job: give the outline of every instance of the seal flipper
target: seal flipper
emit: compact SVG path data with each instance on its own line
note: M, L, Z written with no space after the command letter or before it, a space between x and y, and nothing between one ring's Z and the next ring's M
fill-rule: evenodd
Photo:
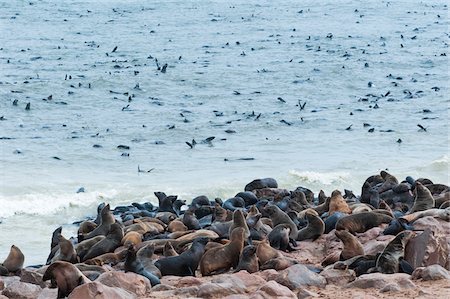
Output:
M136 272L136 273L145 277L149 279L150 282L152 287L156 285L161 283L158 277L146 270L142 268L143 269L139 269L141 270Z
M400 258L399 261L399 267L400 273L405 273L411 275L414 270L413 268L404 258Z

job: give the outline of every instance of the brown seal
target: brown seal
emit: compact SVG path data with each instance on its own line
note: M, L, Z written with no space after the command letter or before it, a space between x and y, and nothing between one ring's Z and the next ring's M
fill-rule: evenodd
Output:
M113 252L116 248L120 246L121 241L124 235L122 227L117 223L115 223L110 226L110 230L105 239L102 240L92 246L83 258L83 261L96 257L105 253Z
M309 209L304 211L305 213L305 218L306 218L308 222L307 226L299 231L298 232L298 236L297 234L296 240L300 241L308 239L312 239L314 240L321 236L324 233L325 229L325 225L322 219L318 216L314 210L309 210Z
M132 245L134 246L142 242L142 236L140 233L133 231L129 231L131 232L126 233L124 237L122 238L121 243L123 245L126 247L130 246L128 245Z
M175 250L173 247L171 242L169 241L164 245L163 254L166 257L173 256L177 256L179 255Z
M261 265L260 270L274 269L278 271L284 270L285 269L293 265L298 264L298 263L299 262L294 259L286 257L277 257L279 258L274 258L269 260L265 263Z
M340 259L343 260L347 260L353 257L360 255L364 255L364 250L362 245L358 239L346 230L337 230L336 229L335 234L343 243L344 247L340 255Z
M113 266L124 260L126 255L127 250L123 250L117 253L106 253L91 259L85 261L84 263L88 264L89 265L95 265L102 266L105 264L112 266Z
M57 261L66 261L71 263L75 263L79 262L79 260L77 254L71 241L66 239L64 236L60 235L59 238L59 254L55 256L52 260L52 262Z
M80 225L77 234L78 238L78 242L80 242L83 240L83 236L88 234L94 230L97 226L98 225L94 222L85 220L87 221L83 221Z
M376 261L376 270L385 274L389 274L398 273L401 269L403 272L407 272L402 267L401 262L407 262L403 260L404 256L405 247L409 240L414 237L415 233L411 231L402 231L391 241L388 244Z
M261 265L265 264L268 261L275 258L282 257L284 257L283 256L280 251L277 250L270 246L270 242L266 239L264 239L258 244L256 252L258 259Z
M336 212L341 212L349 214L353 213L352 212L339 190L334 190L332 193L330 200L329 207L329 216L333 215Z
M259 267L258 258L256 254L256 246L251 245L247 245L249 246L244 247L242 252L240 258L238 265L235 271L236 272L238 272L242 270L246 270L249 273L259 272Z
M78 286L91 281L76 267L72 264L64 261L56 261L49 266L46 270L43 276L43 281L51 280L55 282L58 288L57 298L64 298L69 296L69 294Z
M141 263L144 269L159 278L163 277L162 276L160 271L154 264L153 259L154 253L154 249L155 249L153 245L147 245L147 246L140 248L136 253L136 260L140 263Z
M24 262L24 256L20 249L16 246L12 245L10 249L10 251L7 257L2 264L0 264L2 266L8 270L10 272L15 272L21 269L22 269Z
M101 235L83 241L79 243L75 246L75 249L80 260L84 260L84 257L86 254L90 249L93 246L97 243L106 238L105 236Z
M280 224L285 224L289 225L290 229L291 229L289 237L294 240L297 238L298 233L298 229L297 227L290 217L277 206L275 205L270 205L272 206L267 206L266 205L265 210L269 215L272 222L273 226L274 227Z
M213 216L212 218L212 222L225 222L229 220L228 214L228 210L227 210L220 205L219 203L215 203Z
M240 209L236 209L233 213L233 217L232 221L233 221L229 229L229 236L231 236L231 232L236 228L241 227L244 229L244 238L247 240L250 236L250 232L245 218L242 211Z
M79 235L79 240L85 240L100 235L107 235L109 231L112 224L115 223L115 219L113 215L110 210L110 205L108 204L103 207L103 208L100 213L101 220L99 226L89 233L84 235Z
M245 228L239 227L232 231L230 238L230 243L226 245L219 247L213 248L205 252L200 262L200 269L202 276L210 275L213 273L221 272L229 270L231 267L236 268L239 262L239 258L244 246L245 232Z
M172 232L183 231L187 231L188 229L186 225L184 225L182 221L177 219L176 219L172 221L168 224L167 231Z
M392 175L385 171L381 171L380 174L384 181L382 185L377 189L378 193L382 193L393 188L394 187L399 184L398 180Z
M392 217L383 214L370 212L363 212L346 216L338 220L336 224L336 230L348 230L352 234L365 232L373 227L377 227L383 223L390 223L393 219Z
M431 209L435 206L435 200L432 195L429 189L424 186L419 182L416 182L416 184L414 192L416 196L415 197L414 204L409 213L412 213L426 210Z

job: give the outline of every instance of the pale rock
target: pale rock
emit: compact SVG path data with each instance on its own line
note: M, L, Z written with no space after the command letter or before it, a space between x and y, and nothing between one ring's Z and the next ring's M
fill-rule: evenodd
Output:
M292 290L297 290L301 288L309 286L313 286L324 287L326 284L326 279L323 277L309 270L306 266L299 264L290 267L280 272L278 276L276 277L275 281L287 287Z
M417 287L410 279L410 275L403 273L390 274L374 273L369 274L365 274L360 276L356 278L356 280L346 285L347 288L361 288L359 289L373 288L381 290L385 287L390 284L394 284L398 285L401 290L406 289L412 289Z
M450 280L450 272L441 266L437 264L426 267L422 267L415 269L413 273L412 274L412 278L415 279L423 279L424 281L445 279Z
M17 281L12 281L14 282L9 283L1 293L11 299L35 299L39 295L42 290L40 286L34 284Z
M79 286L74 289L69 296L68 299L85 299L89 298L102 299L136 299L137 296L122 289L116 287L112 287L108 286L96 281L90 282Z
M354 271L349 269L343 270L334 269L331 267L329 267L325 269L319 274L322 276L326 279L327 283L328 284L332 284L342 286L356 279L356 275Z
M145 277L141 275L130 272L112 271L110 272L106 272L102 274L98 277L96 281L108 286L113 287L117 287L125 290L138 296L143 296L151 290L151 285L149 280Z

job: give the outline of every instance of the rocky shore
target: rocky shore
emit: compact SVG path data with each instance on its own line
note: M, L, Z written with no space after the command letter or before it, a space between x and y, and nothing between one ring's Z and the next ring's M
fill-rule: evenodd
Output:
M66 236L59 226L51 236L49 257L45 264L23 267L26 259L19 248L13 245L9 254L0 266L0 298L188 298L393 298L447 298L450 291L450 187L424 178L399 180L391 174L383 171L366 179L361 189L361 195L357 196L350 190L335 190L329 197L322 191L317 194L302 186L292 190L281 189L273 178L255 180L246 185L243 191L226 200L198 196L188 203L174 195L155 192L159 205L155 206L149 202L111 208L106 202L99 205L96 218L80 220L78 236Z

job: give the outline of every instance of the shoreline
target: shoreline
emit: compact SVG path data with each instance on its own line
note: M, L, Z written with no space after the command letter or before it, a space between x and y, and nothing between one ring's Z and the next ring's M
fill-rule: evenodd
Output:
M83 283L69 292L89 292L87 287L119 294L141 298L183 297L187 296L212 297L232 295L243 296L265 296L275 292L302 297L313 296L332 297L343 296L347 291L356 296L369 286L373 295L402 292L404 296L432 294L438 298L443 294L431 280L445 278L450 268L450 186L432 182L426 178L401 180L386 172L367 177L361 195L356 196L351 190L336 190L328 196L322 192L318 194L300 186L293 190L283 189L274 178L258 179L249 183L236 196L225 200L198 196L188 204L174 195L157 192L158 205L147 202L111 207L104 203L99 205L96 218L84 218L72 225L78 225L78 235L69 235L66 229L55 230L52 243L52 252L47 263L83 276ZM372 273L354 267L339 256L349 243L336 234L346 225L351 229L357 228L354 234L355 242L360 245L366 257L379 253L403 233L411 231L412 239L405 243L402 254L412 267L412 272L394 274ZM17 286L34 288L35 294L57 294L42 277L52 275L45 265L33 265L11 273L7 276L0 276L0 285L5 283L3 293L12 294ZM236 243L241 264L243 248L255 248L252 255L258 261L256 272L245 263L241 271L233 274L237 264L223 265L221 258L209 261L224 268L225 274L203 275L206 252L229 246ZM179 261L192 259L196 247L202 252L195 262L195 278L175 276L159 263L169 256L177 254ZM141 249L152 251L147 258L141 256L133 258L149 272L142 272L142 266L128 266L133 252L139 253ZM363 228L354 216L366 212L367 218L384 219ZM257 250L271 251L272 257L262 264L263 256ZM101 239L88 246L87 252L81 253L81 245L96 238ZM230 226L241 227L242 237L236 237ZM171 254L165 251L168 240L173 246ZM418 202L425 202L425 206L414 213ZM399 219L407 219L408 225L398 226ZM203 245L199 244L199 237L208 237ZM23 259L15 264L21 269L24 263ZM174 273L184 273L177 265ZM134 281L135 287L130 286L125 280ZM289 237L294 229L298 231L293 238ZM294 277L309 277L307 282ZM247 241L246 230L253 242ZM351 219L349 224L343 224L345 219ZM427 229L432 231L433 235L426 235ZM16 256L23 253L14 249ZM101 240L109 240L105 246ZM417 257L422 252L429 254ZM436 253L440 258L436 264Z

